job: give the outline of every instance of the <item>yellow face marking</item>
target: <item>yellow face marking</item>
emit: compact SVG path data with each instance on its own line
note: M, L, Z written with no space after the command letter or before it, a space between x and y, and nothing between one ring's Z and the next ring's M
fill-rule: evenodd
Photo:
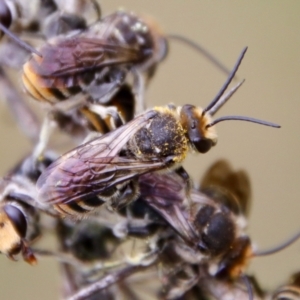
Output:
M15 229L13 224L4 211L0 211L0 252L7 254L14 248L21 243L21 238Z
M215 144L217 143L217 134L214 126L207 128L205 127L213 121L211 116L209 115L211 114L205 113L203 117L202 115L203 109L199 107L195 109L195 112L196 116L201 120L199 129L203 137L204 137L210 140Z

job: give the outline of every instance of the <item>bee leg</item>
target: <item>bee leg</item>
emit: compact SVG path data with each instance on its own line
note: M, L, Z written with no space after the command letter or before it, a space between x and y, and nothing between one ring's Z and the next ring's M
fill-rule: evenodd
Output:
M56 124L53 120L51 112L49 115L48 113L43 122L42 127L40 131L39 140L33 151L33 153L32 157L34 162L36 162L43 154L48 144L50 137L51 134Z
M148 266L153 264L157 259L158 255L158 251L152 250L147 251L149 252L143 253L139 253L135 255L131 255L131 256L126 255L125 259L126 263L127 263L132 266Z
M88 108L92 111L100 116L103 120L107 120L109 132L125 124L124 120L123 119L115 106L108 106L106 107L102 105L96 104L89 104Z
M44 35L47 40L56 36L68 33L72 31L73 30L84 30L88 27L87 26L85 19L81 16L73 14L62 13L59 11L57 11L46 18L43 31Z
M84 138L84 139L82 143L83 144L87 143L98 137L102 136L102 134L98 132L93 132L95 131L91 132Z
M77 109L85 104L88 99L88 96L81 93L77 95L63 101L56 103L52 106L53 108L52 112L53 111L55 114L55 111L61 112L65 112L67 113L71 111L72 110Z
M139 245L137 251L135 251L136 243L135 244L136 239L135 239L133 244L132 245L131 254L129 255L125 255L125 260L129 265L140 266L147 266L151 265L157 261L158 257L158 256L161 252L161 250L157 245L160 239L160 235L158 234L153 235L155 236L148 235L147 240L147 244L146 251L141 253Z
M125 82L126 76L128 71L124 68L125 69L111 70L107 71L105 68L101 73L97 74L97 78L88 86L85 92L90 96L90 101L95 104L109 105L109 103L117 92L121 89Z
M98 0L93 0L91 1L97 16L97 17L96 21L93 22L97 22L101 20L102 15L102 11L100 5L97 1Z
M132 90L134 95L135 101L135 115L137 115L141 113L146 109L145 92L145 80L141 72L140 73L137 69L133 69L132 71L133 77L133 85Z
M114 199L112 200L111 207L115 210L119 210L123 208L129 204L133 201L136 200L139 194L139 190L138 181L136 180L132 180L128 183L126 183L120 191L120 195Z
M70 297L66 299L71 300L90 299L92 295L96 293L97 292L102 291L119 282L120 281L122 281L128 277L141 271L145 269L147 267L139 266L129 266L121 269L115 270L117 271L112 271L105 275L100 279L90 284L86 285Z
M88 107L88 111L90 111L96 114L100 117L102 123L98 122L96 127L94 128L98 131L96 132L90 132L84 140L83 143L89 142L93 139L111 131L125 124L124 120L123 119L120 114L115 107L111 106L106 107L98 104L89 104Z
M169 280L171 281L167 283L167 284L162 293L163 293L164 299L174 299L181 298L185 293L191 289L197 284L199 280L199 276L195 272L192 267L191 267L187 265L181 265L181 268L178 270L179 272L173 275Z
M185 169L182 166L175 170L175 171L183 180L185 184L185 186L186 196L190 204L192 203L191 194L191 192L193 185L192 181L189 175Z
M22 255L24 260L31 265L35 265L37 264L37 260L33 252L24 239L22 242Z

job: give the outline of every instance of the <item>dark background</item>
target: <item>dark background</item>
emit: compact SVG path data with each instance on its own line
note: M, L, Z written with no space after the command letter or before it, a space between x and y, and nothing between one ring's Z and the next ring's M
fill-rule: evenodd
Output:
M263 249L276 245L296 232L300 227L299 215L300 209L300 158L299 116L300 100L300 20L299 16L300 4L298 0L283 1L275 0L270 1L253 0L248 2L237 0L210 1L206 0L168 0L160 1L140 0L116 1L100 1L105 14L120 7L149 14L156 18L166 32L180 33L202 44L231 69L243 47L247 45L249 49L238 73L239 79L246 78L245 84L217 116L237 114L251 116L279 123L283 128L277 130L243 122L225 122L218 125L219 143L210 153L196 156L192 155L187 159L186 166L196 182L207 167L218 158L226 158L237 168L245 168L252 179L253 199L249 224L249 233L258 248ZM172 102L179 104L189 103L204 106L215 96L226 77L201 56L182 45L173 42L171 46L169 57L160 68L147 93L147 99L149 106L166 104ZM0 299L57 299L59 281L58 266L50 259L41 260L38 266L31 267L23 262L14 263L1 256ZM265 288L274 288L286 280L289 274L300 269L299 242L277 255L254 259L251 265L249 273L254 273ZM2 175L31 148L30 144L17 128L4 103L0 112L0 132L2 139L0 150L1 163L0 170Z

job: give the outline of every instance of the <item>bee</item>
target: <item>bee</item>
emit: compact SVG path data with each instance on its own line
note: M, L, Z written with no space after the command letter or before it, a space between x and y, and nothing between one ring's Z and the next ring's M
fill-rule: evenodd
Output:
M136 260L134 264L129 264L110 272L108 276L104 276L78 290L71 299L80 299L91 296L107 287L106 281L116 285L120 281L127 280L128 272L142 272L151 274L151 269L154 264L159 270L159 280L160 284L156 285L156 291L160 291L160 299L186 299L187 295L197 295L199 300L200 295L204 297L208 295L213 286L219 291L226 291L226 295L237 295L244 296L240 299L248 299L248 293L236 283L225 282L208 272L207 263L214 262L231 250L227 243L222 240L225 250L217 253L215 245L208 243L208 248L203 252L196 247L202 239L206 242L215 238L214 232L209 231L199 235L195 226L198 220L194 220L191 212L194 208L189 209L184 192L184 181L176 173L168 174L149 173L139 177L140 195L136 201L125 207L131 211L133 206L137 206L142 215L151 208L155 213L148 214L147 221L153 221L161 230L155 233L156 239L152 239L156 255L152 257L151 264L147 258L147 253L140 254L141 260ZM192 201L201 199L204 207L208 205L220 205L206 195L194 189L192 196ZM213 217L209 225L216 226L225 234L233 234L227 232L226 228L222 228L223 223L219 225ZM137 232L141 233L146 227L142 225L132 232L128 231L128 238ZM201 290L203 282L208 289ZM226 210L228 218L234 218ZM146 230L146 236L150 237L151 233ZM230 224L238 226L233 220ZM101 239L105 245L106 239ZM235 234L239 236L238 229ZM162 218L156 218L158 214ZM108 216L106 220L112 220ZM109 224L107 221L102 224ZM107 281L107 277L112 279ZM129 225L128 229L133 228ZM209 249L213 252L208 253Z
M80 287L85 285L91 281L95 276L94 274L89 276L88 272L92 272L96 268L97 264L104 264L106 260L108 260L112 251L119 242L114 236L109 228L100 225L96 222L92 220L84 220L77 224L63 220L59 220L56 229L59 245L59 249L61 253L68 254L75 258L79 263L76 265L65 262L60 262L61 275L63 279L63 290L62 288L63 297L65 298L75 293ZM100 299L104 299L112 293L106 290L96 293L95 297L102 295ZM108 299L112 299L109 296Z
M135 70L141 69L144 64L157 64L162 58L153 49L160 44L164 44L163 39L154 31L149 29L147 24L136 15L124 12L117 12L103 18L98 22L82 31L74 31L67 35L60 35L48 40L46 44L37 50L41 55L33 54L29 61L24 64L22 77L25 88L32 97L40 101L49 103L54 112L54 120L58 118L58 125L62 119L72 121L76 124L81 123L92 124L92 128L98 130L103 133L103 125L108 118L113 128L125 123L126 121L114 105L115 99L119 99L120 93L127 92L129 87L134 99L134 111L141 111L144 107L142 96L137 101L137 94L141 95L143 90L142 83L142 75ZM50 132L49 120L45 120L40 139L40 144L37 145L36 156L42 153L47 143ZM133 83L125 83L128 72L133 74ZM128 112L132 107L124 109ZM122 108L126 106L121 104Z
M151 61L159 62L165 54L158 54L153 49L157 47L165 48L165 40L158 34L149 29L149 25L135 15L123 12L117 12L103 18L99 22L82 32L68 36L59 36L49 41L39 49L42 57L33 54L30 60L24 65L22 78L26 89L35 99L53 104L69 98L75 94L82 92L90 94L95 101L104 104L116 93L125 80L126 75L130 69L138 68Z
M140 289L144 292L140 287L141 276L137 272L135 278L128 280L124 269L139 266L144 266L146 271L158 257L158 239L162 240L166 234L167 224L159 215L144 202L142 198L138 198L137 200L116 213L108 209L104 209L98 212L98 214L86 219L76 222L69 219L62 219L58 221L57 232L60 252L74 257L78 263L76 264L71 264L67 262L61 264L63 280L63 297L66 298L81 291L82 288L98 282L105 278L107 273L114 276L120 272L120 278L111 287L107 287L95 292L88 298L95 299L101 295L104 300L109 294L112 299L119 298L121 294L123 299L141 299L136 295L141 294ZM151 272L151 274L147 275L148 281L155 278L155 272Z
M162 288L165 299L177 299L196 285L207 288L201 289L209 294L208 298L219 299L220 296L212 296L219 291L216 286L220 285L221 294L227 290L237 291L235 287L237 280L243 278L246 282L248 287L245 293L252 299L254 293L258 298L263 298L263 292L258 287L255 281L247 279L245 271L251 259L255 257L272 254L282 250L299 238L299 233L280 245L269 250L261 251L255 249L251 240L246 233L247 215L249 208L251 185L246 171L234 171L227 161L221 160L211 166L205 174L201 186L201 191L191 190L191 201L187 201L184 191L184 181L178 176L167 174L148 173L139 177L140 197L164 219L176 233L167 243L166 247L158 260L163 266L166 285Z
M21 253L24 260L30 264L36 264L37 260L29 245L41 236L41 232L39 222L40 212L45 210L42 208L38 208L35 204L36 193L35 190L35 182L41 173L54 159L53 153L48 153L33 165L31 156L27 157L20 163L2 179L1 184L0 217L0 252L4 254L10 259L15 260L15 255Z
M29 61L24 64L22 79L26 90L32 97L42 102L46 102L53 105L68 99L72 96L81 92L85 92L92 96L90 101L102 104L106 104L126 80L126 75L131 71L134 77L133 88L139 107L139 111L144 108L142 95L144 82L141 78L141 74L145 74L146 82L152 77L157 66L167 55L168 36L162 34L157 25L147 17L141 18L133 13L120 10L104 17L100 21L80 32L72 32L68 35L55 37L38 49L42 56L33 54ZM197 45L182 38L181 40L197 50ZM180 39L180 37L171 34L169 38Z
M245 232L246 226L246 221L242 213L237 199L233 198L230 193L222 193L219 189L211 190L210 194L192 190L190 206L184 193L184 182L173 176L163 174L148 173L139 178L141 196L143 197L144 201L166 220L176 233L175 237L168 242L168 248L165 252L167 257L172 257L171 262L165 266L165 275L168 279L164 294L167 299L174 299L182 295L198 283L200 274L199 265L206 270L207 274L220 279L224 278L237 279L249 262L252 244ZM178 272L173 273L173 264L177 259ZM175 283L180 281L180 287ZM173 186L178 188L174 190Z
M131 213L130 218L107 211L93 218L85 219L78 223L74 223L66 219L60 220L57 229L57 234L59 237L61 251L66 254L68 253L75 257L81 264L75 265L65 263L61 264L64 285L65 287L63 296L66 297L79 292L83 287L100 281L107 273L111 274L122 270L128 266L136 266L140 264L146 267L156 260L155 250L147 247L150 240L155 240L152 236L157 234L154 227L162 226L163 222L159 222L149 214L149 208L145 203L140 203L140 199L131 204L129 209ZM108 294L112 293L116 295L120 293L125 297L124 295L133 289L132 283L126 282L127 275L121 280L112 286L113 288L100 290L93 295L96 300L97 295ZM151 219L151 221L147 219L148 215Z
M177 108L173 105L165 107L158 107L147 111L138 116L130 122L107 134L84 144L68 152L53 164L42 174L37 183L39 198L41 202L51 204L63 215L70 215L74 217L82 216L98 207L108 200L114 208L119 208L135 200L138 194L138 186L135 182L138 176L154 171L176 169L187 182L187 191L189 187L189 178L187 173L180 165L185 158L189 149L194 149L198 152L204 153L217 143L217 136L213 126L218 122L231 119L248 121L275 127L280 127L275 124L250 118L237 116L220 118L212 121L211 116L213 111L222 105L219 101L223 94L236 72L246 50L244 50L239 58L237 63L222 89L214 100L204 110L190 105ZM228 98L233 94L233 90L224 98Z

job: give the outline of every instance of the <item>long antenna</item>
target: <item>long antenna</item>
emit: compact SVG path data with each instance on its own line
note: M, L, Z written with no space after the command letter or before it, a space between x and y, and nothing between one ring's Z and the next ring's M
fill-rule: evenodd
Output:
M229 85L234 77L237 71L246 52L248 48L249 47L245 47L242 51L233 69L227 79L225 83L222 87L218 94L215 97L208 105L203 111L202 114L203 115L208 111L209 111L217 104L219 100L222 96Z
M214 56L207 50L203 48L200 44L198 44L192 40L184 36L177 34L169 34L168 33L167 38L172 40L177 41L184 43L188 46L192 48L196 51L200 53L206 58L219 69L224 73L227 75L230 74L230 69L229 69L223 64Z
M238 89L245 81L245 79L244 79L240 82L219 99L218 103L209 110L208 113L212 116L230 99L235 93Z
M289 239L280 245L270 249L259 251L253 253L253 256L257 257L258 256L264 256L276 253L286 248L292 244L300 238L300 232L297 233Z
M42 57L42 54L36 50L36 49L20 39L15 35L1 23L0 24L0 30L2 31L8 36L15 42L25 49L29 52L34 53L39 56Z
M218 123L223 121L234 120L245 121L254 123L258 124L272 127L277 128L281 128L281 126L277 124L253 118L244 116L224 116L226 117L221 117L211 122L210 124L206 125L206 129L207 128L211 127Z

